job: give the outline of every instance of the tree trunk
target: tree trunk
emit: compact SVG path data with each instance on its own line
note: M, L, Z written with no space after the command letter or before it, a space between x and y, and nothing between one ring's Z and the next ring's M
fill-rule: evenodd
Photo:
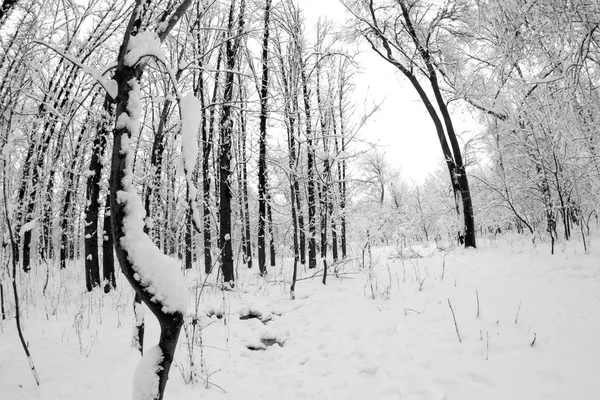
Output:
M205 123L202 124L202 133L203 151L202 166L203 188L203 247L205 270L205 274L210 274L212 270L212 256L211 251L212 247L211 222L211 199L210 192L211 188L210 161L212 154L214 125L215 121L215 107L211 107L209 111L209 116L208 129ZM217 56L216 68L212 98L212 103L216 104L220 79L220 71L222 60L222 50L220 50ZM202 75L199 79L203 86ZM202 104L204 100L203 96L200 99Z
M264 30L262 46L262 75L260 91L259 151L258 170L258 201L259 205L258 228L258 233L257 237L258 243L258 254L259 270L261 275L266 275L265 236L265 226L267 217L266 213L267 191L266 138L267 121L268 91L268 80L269 76L268 61L269 24L271 0L266 0L264 18Z
M131 37L136 35L143 24L143 18L148 15L149 3L137 0L130 20L127 26L119 54L115 77L118 87L118 93L116 101L116 125L113 135L113 150L111 163L110 194L112 232L116 253L123 273L134 289L158 320L161 328L158 348L159 354L155 359L156 377L158 381L158 392L151 395L153 400L162 400L183 321L183 314L187 308L187 291L182 277L169 276L170 283L154 277L152 271L158 268L169 268L176 274L178 269L175 261L164 255L160 251L143 232L143 205L133 186L133 151L130 145L132 134L137 128L141 114L138 109L141 105L139 84L144 64L128 65L125 57ZM171 14L162 15L158 38L162 42L172 28L181 18L190 4L191 0L183 0ZM151 258L139 257L148 252L153 252ZM145 382L135 382L134 387L142 384ZM154 296L157 292L161 293L162 297ZM153 378L144 376L143 379Z
M267 210L268 226L269 238L270 260L270 266L275 268L276 264L276 257L274 237L274 230L272 212L271 200L270 195L267 200Z
M306 72L302 63L300 73L301 78L304 104L307 144L308 194L308 227L309 235L308 239L309 259L309 269L316 268L316 206L315 169L315 157L313 145L314 141L312 130L311 108L310 101L310 97Z
M244 255L248 268L252 268L252 247L250 221L248 186L247 159L247 139L245 110L246 100L245 89L242 89L241 75L240 78L240 89L242 109L240 112L240 130L241 136L240 140L241 162L241 183L240 198L242 205L241 213L242 219L242 231Z
M107 193L103 222L103 240L102 244L103 264L104 293L107 293L116 288L116 280L114 264L114 251L112 235L112 227L110 205L110 197Z
M220 172L219 179L219 239L220 259L224 282L230 286L235 282L231 230L231 199L232 195L230 186L231 166L231 149L233 129L232 106L234 83L234 70L236 65L237 53L240 41L240 34L243 28L244 18L245 0L241 1L237 24L237 35L234 29L234 20L235 0L231 4L229 16L228 29L230 36L236 38L226 41L226 61L227 71L225 75L225 80L222 112L220 126L220 139L219 168Z
M102 118L97 124L97 133L92 145L92 152L86 185L86 193L84 235L84 255L85 259L84 264L86 279L86 287L90 292L92 285L92 276L96 276L96 271L99 271L98 227L100 182L102 170L102 165L101 160L106 149L109 134L108 127L108 120L111 116L112 112L112 100L107 96L103 104L103 108L104 114Z

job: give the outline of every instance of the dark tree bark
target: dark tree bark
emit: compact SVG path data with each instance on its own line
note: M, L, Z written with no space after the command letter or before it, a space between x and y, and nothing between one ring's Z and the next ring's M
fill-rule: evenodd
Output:
M220 260L223 277L225 283L232 286L235 280L233 259L231 221L231 199L232 195L230 186L232 134L233 129L232 104L234 89L234 72L240 40L240 36L243 30L244 22L245 0L241 0L239 13L237 17L237 27L235 27L236 22L234 16L236 0L232 0L230 9L228 27L231 39L227 40L225 54L226 69L222 112L220 124L219 174L219 238Z
M101 120L97 123L96 134L92 144L92 152L86 185L86 197L84 222L84 251L85 259L84 264L86 279L86 287L88 291L92 290L92 276L99 275L98 223L100 203L99 204L100 183L102 171L102 165L101 160L106 149L109 134L108 125L108 120L111 116L113 103L109 96L106 96L103 105L104 114Z
M114 251L112 233L112 229L110 205L110 197L107 193L105 206L104 210L103 227L102 256L103 254L103 269L104 291L105 293L109 293L111 289L116 289L116 280L114 262Z
M239 150L240 168L238 168L239 174L239 186L240 212L242 223L242 247L243 257L249 269L252 267L252 247L250 221L248 186L247 155L246 111L244 111L247 103L245 91L242 87L241 75L240 78L240 100L241 110L239 111L240 119L240 132L241 136L239 142Z
M205 274L210 274L212 270L212 257L211 210L210 206L211 202L210 190L211 190L210 160L214 153L212 151L215 126L215 107L211 107L209 111L208 122L208 128L203 121L202 128L202 138L203 148L202 152L203 156L202 161L203 193L203 246L205 270ZM223 51L222 47L217 56L216 68L212 98L212 103L215 104L219 91L220 71ZM199 84L204 85L202 74L199 80ZM205 102L203 94L200 99L202 104Z
M308 180L307 186L308 194L308 230L309 234L308 241L308 260L310 269L316 268L316 207L315 166L314 138L313 137L311 112L310 95L304 63L302 59L302 53L299 49L298 54L300 61L300 74L304 107L307 143L307 158Z
M272 211L271 199L269 195L267 202L267 214L268 224L269 240L270 266L275 268L276 264L276 254L275 250L274 231Z
M332 255L334 262L338 260L339 257L338 252L338 242L337 221L335 213L335 202L339 196L336 196L336 186L331 181L330 185L331 195L329 213L331 223ZM339 155L340 153L335 114L335 110L332 109L331 114L331 121L333 133L334 147L335 153ZM336 161L331 167L337 167L337 179L341 181L341 170L339 161ZM332 176L332 172L330 172L330 176Z
M4 25L4 19L5 17L17 3L17 0L3 0L2 4L0 7L0 26Z
M185 250L184 249L185 257L185 269L187 270L192 268L192 256L193 246L192 211L190 207L186 212L185 237L184 236Z
M266 154L268 106L268 90L269 70L268 63L269 25L271 0L266 0L264 16L264 29L262 45L262 55L261 59L262 65L262 74L260 90L259 152L258 169L258 201L259 205L258 228L258 233L257 237L258 243L258 254L259 270L261 275L266 275L265 236L265 228L267 216L267 171Z

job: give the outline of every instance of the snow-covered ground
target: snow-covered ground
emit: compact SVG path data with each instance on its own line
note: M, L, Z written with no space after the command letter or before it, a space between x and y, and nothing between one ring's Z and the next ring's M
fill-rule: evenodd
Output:
M322 285L318 276L297 282L296 300L289 300L289 287L281 282L291 277L290 266L270 273L266 281L253 271L239 267L238 291L222 292L210 284L203 289L199 310L203 346L201 352L197 336L193 347L198 379L195 384L185 384L182 372L189 371L190 336L183 333L164 399L473 399L600 399L600 251L595 248L587 256L578 241L558 246L556 255L550 256L548 244L533 246L522 239L506 239L481 241L479 250L456 249L447 253L428 247L417 249L423 258L398 258L395 249L372 248L371 269L361 269L362 254L356 254L351 261L337 266L340 275L330 274L327 286ZM3 322L0 337L0 400L33 399L130 399L133 375L140 356L130 347L132 327L131 290L121 278L119 290L108 295L84 292L81 264L51 275L45 297L41 294L46 272L44 265L21 281L25 332L42 384L36 387L18 339L13 319ZM157 344L158 326L151 315L147 315L146 348ZM203 280L191 273L186 277L190 288ZM312 276L312 271L301 271L304 278ZM190 290L192 302L199 289Z

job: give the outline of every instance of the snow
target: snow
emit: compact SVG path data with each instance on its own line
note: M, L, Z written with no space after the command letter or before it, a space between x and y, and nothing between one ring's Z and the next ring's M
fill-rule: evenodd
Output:
M182 154L186 171L191 174L191 172L195 167L198 150L197 135L201 121L201 103L190 91L180 98L181 120L181 126Z
M189 198L191 199L192 217L196 226L201 226L200 218L196 201L197 189L193 183L192 172L194 169L198 152L197 134L201 123L201 103L190 91L180 98L181 122L181 133L183 168L189 190Z
M109 95L114 99L116 99L118 92L118 86L117 82L113 79L108 79L103 76L101 71L94 68L88 66L82 65L83 70L94 78L98 82L102 85Z
M199 318L205 362L201 363L198 342L193 348L200 381L195 385L186 385L178 367L184 368L188 359L187 340L182 332L164 399L192 400L265 399L393 399L536 400L596 400L600 391L600 342L597 338L600 327L600 251L597 236L591 238L593 252L584 255L581 242L560 243L551 257L548 242L534 245L525 237L508 237L497 239L479 239L479 250L454 249L446 255L433 245L416 247L400 260L397 249L373 247L372 274L361 268L361 253L350 254L348 261L330 269L327 286L320 284L320 276L300 266L295 301L289 300L289 283L292 260L284 257L284 266L269 270L269 282L259 276L257 271L240 268L235 291L220 291L213 273L200 298ZM19 280L21 285L28 285L30 302L23 314L23 326L42 381L39 389L31 377L27 361L22 352L13 319L0 322L0 398L14 400L37 399L94 400L130 397L135 366L140 354L129 347L133 324L132 291L118 272L118 290L105 295L100 291L85 293L83 266L71 264L62 275L51 273L46 296L40 296L45 279ZM136 383L149 378L149 383L135 386L151 393L158 354L147 348L143 363L135 373ZM84 345L93 344L88 357L80 353L72 316L80 311L85 315L81 334ZM146 343L156 343L159 327L155 318L146 318ZM188 288L203 284L205 275L192 269L186 278ZM463 343L458 342L448 299L451 303ZM479 298L479 318L477 314L476 292ZM425 278L422 287L416 280Z
M126 155L127 168L123 178L123 186L124 190L117 192L117 201L122 204L125 210L125 216L123 222L123 236L120 243L126 251L135 273L135 278L153 295L152 300L161 303L163 312L169 313L180 312L185 314L188 305L187 288L177 261L163 253L152 241L144 231L145 211L140 197L137 193L133 183L133 174L131 168L134 157L134 152L130 145L130 140L126 133L121 136L122 153ZM122 113L117 122L118 127L127 126L130 132L138 132L141 108L139 84L134 79L130 83L132 87L127 108L129 115Z
M7 158L9 154L13 151L14 146L13 146L12 142L8 141L10 142L5 143L3 147L2 148L2 153L3 157Z
M35 218L30 221L26 223L21 227L19 232L19 236L23 236L26 232L30 231L35 228L35 227L37 223L37 218Z
M102 71L86 65L81 62L78 58L70 54L62 52L62 51L55 47L46 43L39 41L34 41L45 46L51 49L72 63L76 65L93 78L102 86L113 99L116 99L118 92L118 85L116 81L112 79L108 79L103 76L111 68L106 68Z
M162 369L159 365L163 358L162 352L158 346L154 346L147 350L138 365L135 371L133 387L133 400L154 400L158 391L159 381L157 373Z
M165 59L165 55L163 51L160 47L161 43L156 33L148 31L144 31L130 37L128 45L128 50L125 56L124 61L125 65L132 66L136 64L142 57L149 56L153 56L162 61L166 64Z

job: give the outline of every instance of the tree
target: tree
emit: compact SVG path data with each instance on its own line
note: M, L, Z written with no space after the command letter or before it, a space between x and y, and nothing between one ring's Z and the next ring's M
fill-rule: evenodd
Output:
M219 173L219 219L220 223L219 236L220 263L224 281L226 285L233 286L235 278L234 274L231 221L231 199L232 195L230 178L231 174L231 150L233 125L232 104L234 93L234 82L237 57L244 25L245 0L241 0L237 17L235 19L236 0L232 0L229 13L228 27L229 37L226 42L225 59L226 68L222 111L220 123Z
M261 58L262 68L262 73L260 89L260 123L258 177L259 217L258 222L258 256L259 268L261 275L266 274L265 237L265 227L267 220L267 201L268 197L267 190L267 167L266 162L268 103L268 94L269 72L268 60L269 56L268 48L269 42L269 25L271 9L271 0L266 0L264 16L264 31L262 43L262 54Z
M146 352L137 379L157 382L151 389L140 387L148 381L134 382L134 391L140 394L139 398L162 400L187 305L187 291L176 262L161 253L144 232L143 210L141 200L137 194L132 181L133 150L131 146L132 133L137 132L141 115L140 84L145 62L138 46L143 45L156 49L185 12L192 1L184 0L174 8L164 11L156 21L148 20L150 3L137 1L124 34L124 39L119 51L114 78L118 86L116 98L116 125L113 134L113 147L110 184L112 229L116 253L123 273L134 289L158 320L161 328L159 345ZM143 27L153 22L158 26L155 32L139 30ZM144 374L156 374L155 378Z
M459 232L459 239L467 247L476 247L474 217L470 190L466 171L457 137L447 103L444 98L438 74L443 63L439 56L443 53L442 40L445 36L445 32L453 32L465 16L466 8L460 1L447 0L440 4L435 4L425 1L412 1L398 0L393 2L387 1L366 0L353 3L344 3L357 22L356 32L364 38L378 55L390 63L406 77L417 92L434 124L447 166L454 193L457 213L464 223ZM424 77L433 96L433 102L419 78Z

